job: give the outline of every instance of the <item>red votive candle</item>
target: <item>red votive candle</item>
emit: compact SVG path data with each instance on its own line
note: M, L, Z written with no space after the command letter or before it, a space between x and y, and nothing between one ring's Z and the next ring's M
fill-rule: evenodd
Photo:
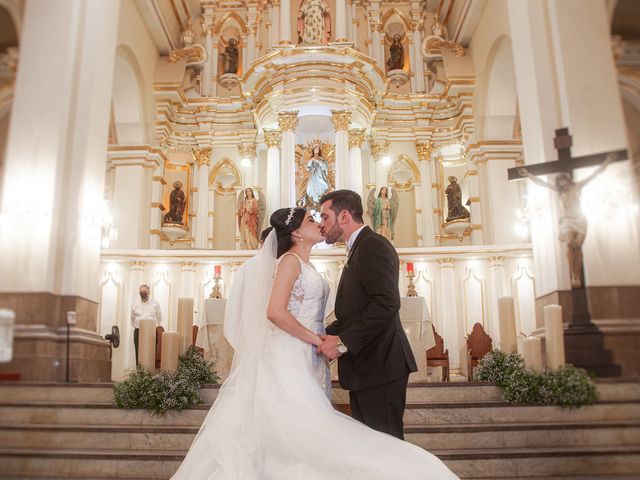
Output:
M214 273L216 276L220 276L221 274L221 265L215 265L214 268Z
M412 262L407 262L406 267L407 274L408 273L413 273L414 271L414 266Z

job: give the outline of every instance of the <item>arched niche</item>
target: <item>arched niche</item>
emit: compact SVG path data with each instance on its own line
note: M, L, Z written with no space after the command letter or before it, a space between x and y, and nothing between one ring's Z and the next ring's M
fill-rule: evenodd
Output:
M237 191L242 188L243 181L240 171L232 160L228 158L223 158L213 167L209 176L209 189L213 191L213 237L212 244L214 249L227 250L231 250L236 249L237 224L236 219L236 207Z
M112 102L112 110L110 134L110 142L122 145L145 145L150 143L147 131L148 120L146 115L143 90L142 74L137 60L129 48L124 45L117 48L115 63Z
M402 70L409 74L411 70L411 65L409 47L409 35L411 31L411 25L404 13L397 8L390 8L383 16L381 21L384 40L385 66L390 56L390 48L393 42L393 38L396 34L400 35L402 44L404 49L404 65Z
M418 167L410 157L404 154L399 154L392 162L388 171L387 180L389 187L393 189L398 196L399 209L395 224L394 246L398 247L413 247L418 246L416 210L416 193L415 185L420 184L420 175Z

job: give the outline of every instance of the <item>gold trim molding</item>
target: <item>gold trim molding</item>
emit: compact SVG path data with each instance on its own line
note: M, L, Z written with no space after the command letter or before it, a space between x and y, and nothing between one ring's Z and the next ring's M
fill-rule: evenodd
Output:
M278 113L278 120L279 126L282 131L288 131L293 132L296 130L298 123L298 113L297 109L296 111L287 111Z
M335 131L348 131L351 120L352 112L349 110L331 110L333 127L334 127Z

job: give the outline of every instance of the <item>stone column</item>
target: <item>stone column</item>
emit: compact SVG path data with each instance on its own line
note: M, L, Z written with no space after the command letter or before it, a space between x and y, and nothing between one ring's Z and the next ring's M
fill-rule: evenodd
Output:
M434 205L432 202L432 187L433 177L432 175L433 167L431 163L431 156L433 149L433 143L417 143L416 146L419 162L419 167L421 178L420 197L422 241L422 247L430 247L436 245L436 233L439 231L434 223L433 211Z
M489 282L487 294L488 300L487 304L488 308L487 328L487 332L494 342L494 348L500 348L501 346L498 307L498 299L510 293L505 287L504 257L500 256L494 256L489 258Z
M356 1L351 0L349 8L351 9L351 20L349 28L351 29L351 40L355 46L357 46L358 38L358 27L357 12L357 8Z
M163 194L163 188L166 183L162 174L162 167L157 167L154 171L152 179L151 194L151 208L149 218L149 224L150 228L149 233L149 249L156 249L160 248L160 236L156 233L160 231L163 214L162 206Z
M365 197L364 192L362 158L362 147L365 137L365 129L353 129L349 131L349 164L350 168L353 168L354 174L354 180L353 189L363 198Z
M20 64L16 81L4 164L2 197L0 201L0 252L0 307L16 310L16 336L13 362L0 364L0 372L18 372L26 380L56 381L65 379L64 335L68 311L77 311L77 324L72 330L70 377L77 381L110 381L111 371L108 343L97 332L99 259L101 243L101 211L103 207L106 164L106 152L117 39L120 2L56 2L54 9L48 0L34 0L25 3L20 48Z
M420 93L425 91L424 67L422 53L421 54L422 36L420 29L421 22L417 21L418 22L412 22L413 34L413 42L412 46L413 58L413 70L415 77L415 91Z
M288 112L278 112L278 118L279 126L282 132L282 140L280 168L280 206L294 206L296 201L295 180L295 132L298 122L298 111L290 111Z
M351 120L351 111L345 110L331 110L332 116L332 121L335 132L335 160L336 182L336 189L353 189L355 186L355 172L353 166L349 162L349 138L348 131Z
M280 43L280 0L272 0L271 19L272 23L271 28L271 49Z
M196 168L195 183L197 190L194 196L194 204L196 216L195 219L195 226L193 234L196 248L208 248L208 227L209 221L208 210L208 190L210 163L212 147L206 147L204 148L194 148L193 151L196 161Z
M281 0L280 13L280 38L279 45L292 45L291 34L291 4L290 0Z
M345 0L336 0L335 3L336 6L335 11L335 19L336 25L335 42L348 42L347 33L347 6Z
M464 349L463 340L459 331L459 316L457 310L457 296L451 292L459 291L459 286L456 281L455 274L455 260L451 258L443 258L438 260L440 267L440 321L438 322L444 342L445 349L449 350L450 365L452 370L461 368L461 353Z
M246 64L247 68L252 64L256 57L256 44L257 22L257 4L248 2L247 5L248 9L247 18L247 25L249 31L247 37L247 53L246 57L247 59ZM246 72L246 68L245 70L242 72Z
M196 296L195 281L195 275L196 263L191 261L184 261L180 263L181 269L181 293L180 297L194 298L194 300ZM198 305L197 301L194 301L194 305Z
M471 241L473 245L479 245L483 244L482 222L482 214L480 204L480 194L478 178L478 172L475 163L468 161L468 185L469 199L471 203L470 208L471 217L470 218L472 231L471 234Z
M213 88L214 65L217 61L217 55L214 55L213 40L213 35L210 28L206 28L204 34L204 46L207 54L207 58L203 66L202 79L202 96L212 96Z
M211 95L215 97L217 96L218 82L218 53L219 37L212 37L212 53L211 58L212 72Z
M280 150L282 135L279 130L264 130L264 136L267 147L267 171L266 192L267 212L272 213L281 206L280 201Z

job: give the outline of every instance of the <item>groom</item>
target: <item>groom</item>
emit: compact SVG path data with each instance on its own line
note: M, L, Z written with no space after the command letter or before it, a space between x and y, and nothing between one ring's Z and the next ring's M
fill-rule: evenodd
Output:
M418 369L399 317L400 299L398 284L399 274L399 261L395 248L388 240L363 224L363 208L360 196L351 190L336 190L325 195L320 199L321 209L321 226L327 243L332 244L338 241L347 242L348 258L338 286L335 303L335 313L337 320L327 327L327 334L318 351L331 359L339 358L338 367L340 385L349 392L353 417L374 429L403 439L403 417L409 373Z

